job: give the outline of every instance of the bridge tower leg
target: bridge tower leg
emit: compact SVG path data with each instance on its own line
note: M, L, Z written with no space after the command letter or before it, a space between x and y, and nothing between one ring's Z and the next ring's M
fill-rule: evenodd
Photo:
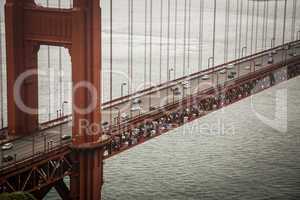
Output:
M38 84L37 75L29 76L20 87L20 90L15 90L15 84L18 77L25 72L29 70L37 70L37 60L38 44L34 41L30 41L24 40L25 25L22 20L24 15L24 7L34 4L33 0L26 0L22 1L12 0L7 0L5 7L6 17L5 15L6 37L7 61L7 82L8 128L9 134L14 135L22 135L30 133L37 129L38 125L38 116L36 110L38 106ZM14 94L15 91L19 91L19 95ZM26 110L25 106L31 108L31 110ZM25 105L22 108L21 102Z
M73 43L71 52L72 56L73 69L73 83L84 83L73 94L73 102L77 109L81 109L85 112L75 111L73 117L73 146L77 154L78 165L77 167L79 176L75 177L71 177L71 191L72 199L89 200L99 200L101 197L101 189L103 182L103 147L107 139L102 137L99 131L101 99L101 82L100 78L101 68L101 37L100 33L101 15L99 5L99 0L75 0L73 15L74 24L72 32L73 34ZM89 107L93 108L89 112Z
M49 45L62 46L68 48L71 56L72 68L73 94L73 111L72 146L74 150L74 156L76 161L73 167L76 175L71 178L71 184L70 199L91 200L97 200L101 199L101 189L103 181L103 146L110 140L102 135L100 126L101 122L101 12L99 0L73 0L74 7L70 9L44 8L36 5L33 0L6 0L5 8L8 78L8 124L10 134L20 135L29 134L38 128L38 119L37 112L27 112L21 109L17 103L14 88L17 78L24 72L28 72L29 69L37 70L37 53L40 45ZM38 109L38 87L37 74L27 78L21 87L21 98L25 106L35 109Z

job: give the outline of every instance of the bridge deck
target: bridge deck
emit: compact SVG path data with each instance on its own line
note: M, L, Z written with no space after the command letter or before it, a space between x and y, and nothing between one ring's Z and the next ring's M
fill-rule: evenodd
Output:
M227 81L232 81L238 79L237 75L232 79L228 80L227 75L230 71L235 71L240 73L240 78L247 75L272 66L272 64L268 64L269 53L272 51L270 50L251 57L235 62L234 69L229 70L224 74L220 71L226 67L226 64L213 69L192 75L188 77L163 84L153 89L115 100L111 103L105 103L103 107L102 121L110 122L110 108L118 107L118 109L112 109L112 119L115 119L112 124L115 131L117 132L118 127L121 125L127 124L141 116L144 116L154 111L150 111L150 97L151 99L151 105L160 108L167 105L170 105L189 95L196 93L198 91L202 91L211 87L217 84L223 84ZM61 135L71 135L72 123L68 122L48 129L43 130L33 136L28 136L11 141L14 145L13 149L5 151L1 151L1 157L7 155L16 156L16 161L6 162L5 164L0 158L0 168L7 167L32 156L39 153L48 152L57 148L61 145L68 145L70 140L61 141ZM286 58L288 63L290 59L300 58L300 51L299 44L297 41L291 50L286 51L282 48L277 48L277 53L273 56L274 64L279 63ZM138 97L141 99L141 112L131 112L130 109L132 100ZM119 113L127 113L131 118L122 124L118 124ZM191 88L186 89L182 88L180 82L184 80L189 80ZM181 95L173 95L171 88L177 86L178 86ZM297 53L296 57L289 55L292 51L292 49ZM203 74L208 74L208 79L204 80L202 78ZM254 67L253 63L260 63L261 65ZM251 69L247 69L246 66L252 66ZM237 70L239 66L241 70Z

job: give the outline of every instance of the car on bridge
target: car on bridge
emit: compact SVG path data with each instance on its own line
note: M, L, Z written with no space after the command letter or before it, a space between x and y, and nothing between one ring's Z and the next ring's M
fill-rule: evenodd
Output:
M207 75L202 76L202 80L206 80L210 79L210 76L206 74Z
M13 161L13 157L10 155L5 155L4 157L3 155L2 162L9 162Z
M228 65L227 65L226 69L231 70L229 69L234 69L234 64L230 64Z
M14 145L11 143L7 143L5 144L1 147L2 151L4 151L12 149Z
M221 70L220 73L221 74L225 74L227 71L225 68Z

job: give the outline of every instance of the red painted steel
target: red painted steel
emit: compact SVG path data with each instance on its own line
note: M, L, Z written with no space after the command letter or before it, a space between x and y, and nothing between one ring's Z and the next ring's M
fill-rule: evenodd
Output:
M73 87L78 85L73 95L73 108L77 108L86 111L89 105L93 105L97 108L85 113L73 110L72 148L75 150L77 163L73 167L78 172L78 176L71 177L71 198L85 200L98 200L101 198L103 147L101 132L96 132L96 130L82 130L79 128L80 120L84 119L91 123L99 123L101 120L100 106L101 98L101 70L101 13L99 0L74 0L72 9L64 9L46 8L37 6L33 0L6 0L5 13L7 60L7 64L8 68L7 72L8 102L8 131L10 135L27 135L38 130L38 115L37 111L30 113L20 109L17 105L14 90L14 86L18 77L28 70L37 70L37 55L40 45L49 45L62 46L68 48L71 56L72 68L72 75ZM37 110L38 106L38 82L37 73L26 79L21 87L21 98L26 106L31 108ZM92 87L92 91L88 89ZM106 137L105 140L110 141Z

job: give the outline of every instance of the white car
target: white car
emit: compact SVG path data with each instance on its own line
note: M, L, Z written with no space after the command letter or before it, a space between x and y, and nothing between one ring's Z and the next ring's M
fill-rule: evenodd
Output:
M272 64L273 62L273 57L271 55L268 59L268 64Z
M3 151L12 149L13 148L13 144L11 143L8 143L4 144L1 148Z
M126 113L122 113L120 116L123 121L128 120L129 119L129 115Z
M184 89L187 89L191 87L190 84L190 82L186 81L184 81L180 84L182 84Z
M259 62L255 62L255 66L260 66L263 65Z
M67 140L71 139L71 136L69 135L62 135L61 139L63 140Z
M250 67L252 66L248 65L246 67L245 65L245 70L250 70L252 68Z
M234 68L234 64L230 64L228 65L227 65L226 69L228 69L229 70Z
M210 78L209 75L204 75L203 77L202 75L202 80L208 80Z
M222 69L220 72L220 74L224 74L228 71L226 69Z
M131 106L131 110L132 112L136 111L140 111L141 109L141 107L139 106L133 106L132 108Z
M298 55L294 52L290 52L292 53L289 53L289 56L294 57Z
M141 99L137 98L135 98L132 102L132 104L141 104L142 103Z

